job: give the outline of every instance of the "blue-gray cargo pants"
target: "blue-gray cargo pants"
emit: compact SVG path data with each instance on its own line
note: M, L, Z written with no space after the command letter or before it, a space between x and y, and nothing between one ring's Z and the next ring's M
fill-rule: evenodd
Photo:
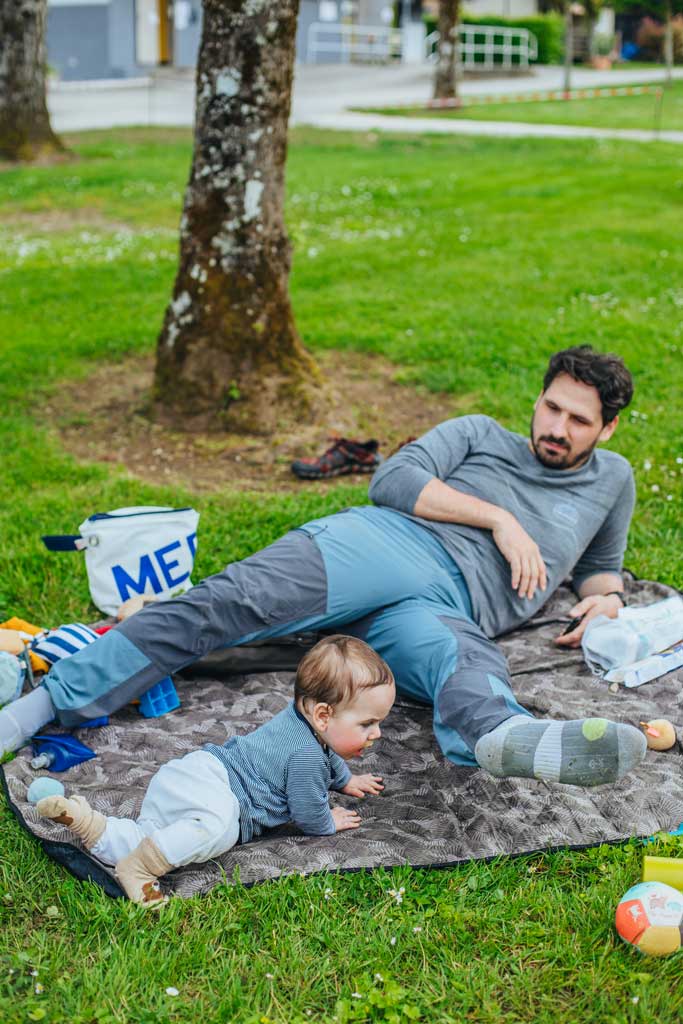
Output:
M468 591L457 566L429 531L391 509L366 505L307 523L261 551L208 578L177 599L150 605L75 655L58 663L44 680L62 723L69 727L116 710L165 677L218 648L305 630L333 628L363 638L389 663L400 692L433 705L435 735L444 754L457 764L474 764L473 749L478 739L513 715L528 714L514 699L504 656L473 620Z

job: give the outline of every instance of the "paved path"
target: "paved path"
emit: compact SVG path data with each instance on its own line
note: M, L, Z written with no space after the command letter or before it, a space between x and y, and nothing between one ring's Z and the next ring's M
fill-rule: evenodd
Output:
M425 102L431 95L433 69L428 66L331 66L299 65L296 70L291 123L338 129L366 131L376 129L388 132L422 132L503 136L619 138L646 142L656 137L652 131L605 130L582 127L450 119L389 117L348 111L348 107L373 105L378 107ZM49 86L48 101L54 128L60 132L127 125L192 125L194 109L194 73L170 70L150 78L109 82L59 83ZM561 88L563 72L558 66L535 67L533 74L504 78L471 78L461 84L462 95L500 95ZM573 89L663 81L664 70L616 70L603 72L577 67L572 76ZM683 143L683 132L671 131L658 134L660 140ZM683 78L683 70L674 71L676 78Z

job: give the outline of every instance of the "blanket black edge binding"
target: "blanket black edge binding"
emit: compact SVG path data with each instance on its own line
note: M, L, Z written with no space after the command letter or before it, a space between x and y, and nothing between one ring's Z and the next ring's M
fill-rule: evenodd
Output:
M48 857L54 860L80 881L91 881L100 886L107 895L113 898L124 898L124 893L113 878L92 857L69 844L41 839L30 829L18 807L11 798L3 766L0 765L0 778L7 803L26 832L39 843ZM412 864L404 862L393 865L377 865L373 867L338 867L312 872L306 877L325 874L335 875L352 874L377 870L390 870L394 867L408 867L414 870L446 870L474 862L489 863L504 858L518 858L565 851L580 851L605 846L619 846L644 837L634 836L628 838L581 844L564 844L541 847L509 854L497 854L480 858L460 858L449 861L424 864ZM277 877L240 883L246 889L287 876L287 871Z
M93 881L102 888L107 895L113 898L124 898L124 893L116 881L89 855L67 843L45 840L36 835L29 827L19 808L13 801L10 794L4 767L0 765L2 788L8 805L18 820L20 824L33 839L39 842L47 856L66 868L72 875L82 881Z

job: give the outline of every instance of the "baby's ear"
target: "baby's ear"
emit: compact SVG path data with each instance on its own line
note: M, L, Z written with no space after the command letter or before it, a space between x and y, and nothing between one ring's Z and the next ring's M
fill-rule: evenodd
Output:
M312 713L312 717L316 728L321 729L326 729L332 714L332 708L328 703L322 702L317 702L314 707Z

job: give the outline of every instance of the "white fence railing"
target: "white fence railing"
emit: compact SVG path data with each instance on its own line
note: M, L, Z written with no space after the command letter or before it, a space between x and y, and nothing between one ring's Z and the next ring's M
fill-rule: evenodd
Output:
M316 63L321 60L338 63L363 62L378 62L383 63L401 57L401 31L387 26L370 26L336 23L314 22L308 27L306 63Z
M329 62L334 63L384 63L402 58L402 30L387 26L375 26L320 22L314 22L308 28L306 58L307 63ZM461 24L459 28L460 67L467 71L481 71L527 69L538 53L536 37L526 29L497 26ZM438 47L438 32L434 32L425 38L425 61L435 61Z
M459 52L461 69L467 71L484 71L520 69L528 69L531 62L538 57L537 39L528 29L497 26L460 24L459 29ZM434 62L437 58L439 33L434 31L425 39L425 55L427 61Z

